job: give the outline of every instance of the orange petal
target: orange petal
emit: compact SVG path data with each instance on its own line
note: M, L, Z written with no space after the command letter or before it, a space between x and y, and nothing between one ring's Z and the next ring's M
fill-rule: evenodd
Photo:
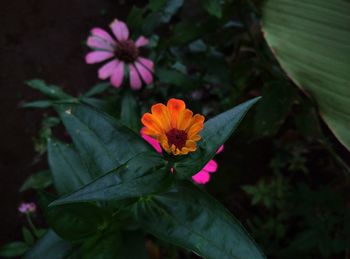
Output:
M171 127L175 128L177 125L177 120L179 116L179 113L186 108L184 101L178 99L172 98L167 103L167 107L169 111L171 126Z
M187 130L188 136L188 138L192 138L195 135L200 131L203 129L204 125L204 116L197 114L193 117L191 124Z
M157 120L152 114L148 113L147 113L143 115L141 119L142 124L147 128L157 134L161 134L162 133L162 129L159 124Z
M205 117L199 114L195 114L193 117L193 123L204 123L205 118L203 118Z
M192 118L193 112L191 110L187 109L186 109L182 111L181 111L178 118L177 123L177 128L180 130L185 130L190 124L192 120Z
M159 103L154 105L151 107L152 116L153 114L157 119L159 123L165 132L169 131L170 129L170 124L169 113L167 107L163 104Z
M156 132L153 130L149 128L145 127L143 127L142 130L142 134L148 135L149 136L156 137L160 134L157 132Z
M168 141L166 135L163 134L159 136L158 140L161 145L165 151L169 153L170 152L169 150L169 146Z
M175 155L178 155L180 153L179 148L178 150L174 144L172 144L170 148L171 153Z
M185 155L189 153L190 151L188 148L184 147L183 147L180 154L183 155Z
M199 135L193 135L187 139L194 141L199 141L201 138L201 136Z
M186 143L185 148L186 148L191 151L195 151L196 149L196 142L192 140L187 140Z

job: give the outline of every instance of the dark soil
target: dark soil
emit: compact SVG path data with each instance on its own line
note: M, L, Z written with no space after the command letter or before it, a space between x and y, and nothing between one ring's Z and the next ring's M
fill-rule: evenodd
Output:
M84 64L84 56L87 51L84 42L91 28L95 26L105 27L115 18L125 19L129 9L136 1L128 1L127 5L115 0L72 0L58 1L36 0L14 0L10 1L2 1L0 5L0 67L1 105L0 116L1 120L0 135L1 140L0 155L0 188L1 194L0 245L19 238L20 228L24 221L24 217L18 214L17 208L20 202L31 199L32 193L22 193L18 191L25 178L32 173L46 167L46 156L38 158L33 148L32 140L37 134L43 114L39 111L18 108L23 101L39 99L41 95L25 85L24 81L34 78L42 78L49 83L61 86L68 92L75 94L81 93L97 82L96 67Z

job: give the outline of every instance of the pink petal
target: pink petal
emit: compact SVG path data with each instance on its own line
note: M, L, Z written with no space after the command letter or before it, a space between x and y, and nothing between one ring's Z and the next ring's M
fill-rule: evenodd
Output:
M145 58L139 57L137 61L139 62L147 68L148 70L153 71L154 65L153 61L149 59Z
M217 152L215 153L217 154L221 153L223 151L224 147L224 145L221 145Z
M205 167L201 170L204 170L208 172L213 173L217 171L218 165L216 162L217 161L211 160L204 166Z
M111 37L109 33L108 33L104 30L100 28L99 28L96 27L91 30L91 34L94 36L99 37L105 40L115 44L115 40Z
M88 36L87 45L91 48L95 48L110 51L114 51L114 45L110 42L106 40L99 37L94 36L90 36L89 38Z
M91 64L100 62L110 58L114 56L115 55L111 52L105 51L92 51L87 54L85 58L86 63Z
M111 76L111 81L112 85L118 88L121 86L124 76L124 62L119 62L115 68Z
M141 76L143 80L146 84L151 84L153 81L153 77L152 73L141 64L140 63L136 61L135 64L137 69Z
M142 134L142 130L141 129L141 134L142 138L146 140L158 153L162 153L162 150L160 145L156 140L149 136L144 134Z
M130 64L129 66L129 70L130 84L132 89L137 90L141 88L142 84L141 80L136 69L133 64Z
M129 37L129 31L127 25L123 22L116 19L110 24L110 27L112 31L116 37L119 41L124 41L128 39Z
M141 36L136 40L135 45L137 47L141 47L147 45L149 42L149 40L143 36Z
M117 66L118 65L118 61L117 60L113 60L107 63L98 70L98 77L101 79L106 79L111 76L113 72Z
M201 170L201 171L193 176L192 175L192 179L195 183L200 184L205 184L209 182L210 178L210 177L209 173L203 170Z

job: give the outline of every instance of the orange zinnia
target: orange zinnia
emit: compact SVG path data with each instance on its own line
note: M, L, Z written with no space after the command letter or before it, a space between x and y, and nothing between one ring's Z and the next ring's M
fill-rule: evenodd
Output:
M187 109L185 103L181 100L172 98L168 101L166 106L160 102L151 107L151 113L144 114L141 120L145 127L143 133L150 136L158 141L167 153L175 155L184 155L196 150L196 142L201 139L199 133L202 129L204 125L204 116L197 114L193 116L193 112L191 110Z

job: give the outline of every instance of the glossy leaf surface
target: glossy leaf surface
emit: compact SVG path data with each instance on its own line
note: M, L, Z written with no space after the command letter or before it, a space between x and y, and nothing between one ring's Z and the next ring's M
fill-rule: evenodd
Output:
M188 182L179 182L175 186L165 193L154 195L148 199L141 200L133 207L133 214L136 221L146 230L159 238L193 251L203 257L215 259L219 258L226 259L238 258L247 259L245 258L255 259L264 257L255 244L241 225L220 203Z
M263 28L266 39L282 67L295 83L317 101L321 115L338 139L349 149L350 145L350 136L349 132L350 124L350 11L350 2L341 0L306 0L302 1L284 0L267 0L263 9Z

